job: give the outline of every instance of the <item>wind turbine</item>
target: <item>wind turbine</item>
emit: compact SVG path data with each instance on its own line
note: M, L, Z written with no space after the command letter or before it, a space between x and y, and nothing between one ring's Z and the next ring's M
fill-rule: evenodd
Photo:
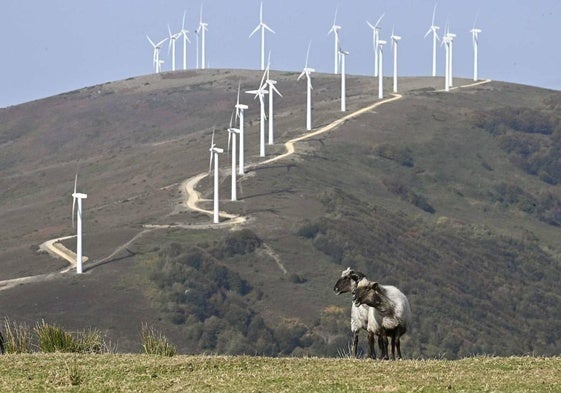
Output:
M281 97L283 96L275 86L278 81L270 79L270 52L269 54L269 60L266 71L267 76L265 82L268 87L269 101L269 107L268 132L269 130L268 137L268 144L273 146L274 142L274 112L273 97L275 92Z
M171 49L172 55L172 71L176 71L176 41L178 37L179 39L180 33L174 34L172 34L169 24L168 26L168 35L169 33L168 40L169 38L168 45L168 54L170 49Z
M374 75L375 77L379 75L379 71L378 68L379 64L378 57L378 49L379 35L381 28L379 25L385 14L382 14L374 25L367 21L368 26L373 30L373 38L374 60Z
M265 109L265 105L264 96L269 93L266 89L266 83L264 83L266 74L265 72L262 78L258 89L254 90L246 91L246 93L251 94L255 94L255 98L259 97L260 103L260 157L265 157L265 126L266 118Z
M447 31L446 36L448 37L449 41L449 50L448 54L449 58L448 63L449 67L448 76L449 86L453 88L453 43L454 39L457 35L449 32L449 27L447 27Z
M398 65L397 67L398 51L398 43L401 39L403 37L399 36L396 36L392 28L392 33L391 37L393 50L393 92L397 94L397 73Z
M230 149L230 144L232 139L233 139L231 156L232 160L231 169L231 201L237 201L237 190L236 167L236 163L237 155L236 157L237 141L237 134L240 134L240 130L234 127L233 128L233 124L234 110L232 114L228 130L227 130L229 134L228 139L228 152Z
M338 52L341 63L341 111L344 112L346 111L346 57L349 53L348 51L344 51L340 48L339 47Z
M257 31L261 30L261 70L265 70L265 30L267 30L274 34L275 32L267 25L263 22L263 2L261 2L260 5L260 21L259 23L249 36L250 39Z
M182 23L182 27L179 33L178 34L179 36L183 36L183 70L187 70L187 43L191 43L191 42L188 36L189 32L185 27L185 23L186 11L184 11Z
M473 27L470 31L472 34L473 45L474 55L474 75L473 80L476 81L478 80L478 35L483 31L480 29L476 28L477 16Z
M451 63L450 59L451 51L451 42L452 38L447 34L445 34L442 41L442 45L445 45L446 55L445 54L446 59L445 64L445 91L448 92L450 88L451 85L450 80L450 69Z
M311 74L316 70L308 67L309 54L311 45L311 41L309 42L307 53L305 66L302 72L297 79L298 81L306 75L307 83L307 116L306 127L308 131L312 129L311 106L311 92L313 88L311 82Z
M328 32L328 35L333 33L334 35L334 74L338 74L339 58L340 52L339 35L339 31L342 27L341 26L336 24L336 21L338 13L338 9L339 7L337 6L334 19L333 24L331 28Z
M155 69L156 74L157 73L161 71L160 66L161 65L159 55L161 47L161 45L169 38L164 38L164 39L157 43L153 42L147 34L146 36L153 48L153 62Z
M244 174L244 112L249 106L240 103L240 95L241 81L238 87L237 102L235 107L236 111L236 118L239 118L240 141L239 162L239 174L242 175Z
M199 25L197 29L197 34L201 34L201 69L205 69L206 67L206 45L205 38L206 34L205 33L208 29L208 24L203 22L203 4L201 4L200 15L200 20ZM198 60L198 54L197 56L197 62ZM198 50L198 46L197 44L197 48Z
M72 222L74 228L74 224L75 210L76 200L78 201L77 206L78 207L76 217L77 240L76 253L76 262L77 274L82 274L83 270L82 269L82 199L87 199L87 194L79 193L77 191L77 174L76 172L74 187L74 191L72 195L73 199L72 212Z
M440 28L440 27L435 25L435 16L437 5L436 3L433 10L432 22L430 27L425 35L425 39L432 31L433 37L433 51L432 72L432 76L435 77L436 75L436 60L437 42L439 39L437 32Z
M378 52L378 63L379 61L378 68L379 73L378 76L378 83L379 87L378 98L383 100L383 47L387 42L384 40L378 40L378 44L377 48Z
M213 160L214 162L214 204L213 219L213 223L219 223L219 154L222 154L224 150L222 148L218 148L214 142L214 136L215 130L213 127L213 130L210 148L209 147L210 154L209 173L211 172Z

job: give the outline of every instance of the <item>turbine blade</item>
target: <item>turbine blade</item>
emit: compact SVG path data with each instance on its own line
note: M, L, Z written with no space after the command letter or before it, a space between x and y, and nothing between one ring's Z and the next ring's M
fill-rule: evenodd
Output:
M424 36L425 39L431 32L432 30L433 32L432 26L431 29L430 27Z
M75 207L76 199L75 195L77 190L77 177L78 175L76 171L74 186L73 198L72 213L72 226L74 229L75 225Z
M228 130L228 144L227 149L228 153L230 152L231 136L232 135L231 126Z
M258 25L251 33L248 38L251 38L261 27L261 25Z
M308 68L308 64L310 49L311 45L311 41L310 39L307 51L306 59L305 68Z
M275 86L276 85L272 85L272 87L273 91L277 93L280 97L283 97L281 93L279 91Z
M146 35L147 38L150 43L153 47L156 47L156 44L152 41L148 35Z
M240 103L240 96L241 84L241 80L240 80L238 85L237 100L236 105L239 105Z
M379 24L385 15L385 13L383 13L379 18L376 23L375 26L375 28L378 27Z
M373 30L375 30L375 26L373 25L368 21L367 22L368 26Z
M185 22L186 14L186 10L184 10L182 22L182 30L185 30Z
M435 16L438 3L435 3L435 5L433 9L432 21L432 25L434 26L435 20Z
M276 34L275 31L274 31L267 25L263 23L262 25L263 27L264 28L274 34Z

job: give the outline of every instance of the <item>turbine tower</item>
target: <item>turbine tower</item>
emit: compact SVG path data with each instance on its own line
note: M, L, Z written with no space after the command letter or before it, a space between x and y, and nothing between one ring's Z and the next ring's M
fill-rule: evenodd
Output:
M331 28L328 32L328 35L333 33L334 37L334 74L338 74L339 70L338 69L339 63L340 47L339 40L340 42L339 35L339 31L342 27L341 26L336 24L336 21L338 13L338 9L339 7L337 6L334 19L333 24Z
M265 70L265 30L267 30L274 34L275 32L267 25L263 22L263 2L261 2L260 5L260 21L256 28L255 28L249 36L250 39L257 31L261 30L261 70Z
M200 34L201 38L201 69L206 69L206 43L205 39L206 35L206 31L208 30L208 24L204 22L203 21L203 4L201 4L200 13L200 20L199 25L197 29L197 34ZM197 56L197 62L198 60L198 54ZM197 44L197 48L198 50L198 46Z
M378 57L378 48L379 36L381 28L379 25L385 14L382 14L374 25L367 21L368 26L373 30L373 40L374 62L374 75L375 77L379 75L379 71L378 68L379 64Z
M341 63L341 111L344 112L346 111L346 56L350 54L349 53L348 51L343 51L340 47L338 51L338 52Z
M379 87L378 98L383 100L383 47L387 42L384 40L378 40L378 63L379 61L378 68L379 73L378 76L378 83Z
M219 223L219 154L223 153L223 148L218 148L214 142L214 136L215 130L213 127L213 130L210 148L209 147L210 154L209 173L211 172L213 160L214 162L214 196L213 200L214 204L213 217L213 223Z
M161 70L161 61L159 57L160 51L162 44L169 38L164 38L164 39L157 43L153 42L147 34L146 36L153 48L153 59L152 59L156 74L157 72L158 74Z
M231 201L237 201L237 180L236 176L237 142L237 136L241 131L233 126L233 124L234 110L231 117L230 124L228 130L228 152L230 149L230 144L233 139L232 147L231 160Z
M448 92L450 88L451 85L450 80L450 63L451 65L450 56L450 52L451 42L452 38L447 34L446 33L443 37L442 43L445 47L446 53L445 58L445 91Z
M270 79L270 53L269 55L269 61L266 70L266 74L267 74L266 78L265 83L268 87L269 101L269 108L268 131L268 144L273 146L274 142L274 103L273 101L274 93L276 93L281 97L283 96L275 86L278 81Z
M182 23L182 27L178 35L183 37L183 70L187 70L187 43L191 43L191 42L188 36L189 32L185 27L185 25L186 11L184 11Z
M398 43L401 39L403 37L399 36L396 36L393 31L393 28L391 37L393 50L393 92L397 94L397 73L398 67L397 63L398 57Z
M76 220L77 237L76 256L76 262L77 274L82 274L83 271L82 266L82 259L83 261L82 252L82 199L87 199L87 194L79 193L77 191L77 172L76 174L74 186L74 191L72 195L73 199L72 214L72 222L74 227L75 207L77 201L78 201L77 205Z
M477 17L474 23L474 27L470 31L472 34L473 45L474 55L474 75L473 80L476 81L478 80L478 35L483 31L480 29L476 28Z
M246 93L251 94L255 94L255 98L259 97L260 103L260 157L265 157L265 126L266 118L265 109L265 105L264 96L269 93L266 89L266 83L264 83L266 74L265 72L262 78L258 89L254 90L246 91Z
M432 76L435 77L436 75L436 60L437 42L439 39L437 32L440 28L440 27L435 25L435 16L437 5L436 3L433 10L432 22L431 25L428 30L424 37L426 38L432 31L433 39L433 45L432 68Z
M448 36L449 40L449 50L448 54L449 58L448 62L449 66L448 76L449 84L450 87L453 87L453 43L454 39L457 35L449 32L449 31L445 34Z
M172 71L176 71L176 43L177 37L178 39L180 35L179 33L175 34L172 34L169 24L168 27L168 35L169 33L168 40L169 38L168 45L168 54L171 48L172 56Z
M310 52L311 40L308 47L305 66L302 72L296 80L299 80L306 76L307 82L307 109L306 128L308 131L312 129L311 106L311 92L313 88L311 82L311 75L315 70L315 69L308 67L309 53Z
M236 111L236 116L239 120L240 139L239 164L239 174L242 175L244 174L244 112L249 106L240 103L240 95L241 81L238 87L237 102L235 107Z

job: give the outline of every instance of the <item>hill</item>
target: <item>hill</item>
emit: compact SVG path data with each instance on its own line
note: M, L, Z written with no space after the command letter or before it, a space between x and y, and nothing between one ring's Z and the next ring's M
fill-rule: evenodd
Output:
M227 202L229 178L223 173L221 210L251 218L244 226L208 228L209 216L184 208L181 182L207 170L211 127L223 130L228 124L239 80L245 90L258 86L260 73L232 70L165 73L87 88L0 111L0 218L0 280L61 271L67 263L36 251L42 241L71 234L71 195L75 170L79 171L79 189L89 194L85 206L85 253L90 259L86 275L58 274L0 292L1 314L32 324L44 318L73 330L91 326L106 330L122 351L138 351L137 335L143 322L158 326L182 352L252 353L271 355L335 355L348 349L350 298L334 296L332 288L341 271L350 265L378 281L398 286L408 295L414 314L414 326L403 346L406 357L457 357L475 354L559 354L561 347L561 297L558 291L560 203L557 166L561 131L559 114L560 93L536 88L493 82L442 93L439 78L403 78L401 84L403 97L348 120L331 131L297 143L296 154L265 165L258 165L258 101L247 95L241 99L249 105L245 158L255 164L239 182L239 202ZM304 134L305 87L293 73L274 72L283 97L275 102L276 145L267 148L269 157L285 153L283 142ZM319 128L340 118L338 78L322 74L314 76L314 127ZM376 85L372 78L350 77L347 85L349 114L372 104ZM211 198L211 181L205 177L196 187L204 198ZM226 132L217 134L218 145L226 148ZM106 257L133 238L127 247L110 259ZM210 210L210 200L200 204ZM164 226L148 229L145 224Z

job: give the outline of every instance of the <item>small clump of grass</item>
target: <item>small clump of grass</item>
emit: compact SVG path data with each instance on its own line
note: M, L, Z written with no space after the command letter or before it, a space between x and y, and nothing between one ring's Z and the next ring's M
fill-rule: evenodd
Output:
M47 353L58 352L78 352L79 348L79 344L70 333L66 331L59 326L52 324L48 324L43 320L39 323L37 323L34 329L36 336L37 334L39 349L43 352Z
M143 350L145 354L154 355L166 356L170 357L176 355L176 349L161 332L156 331L154 327L150 327L146 324L143 324L141 328L141 338Z
M24 323L18 323L14 321L10 321L6 316L4 322L4 329L5 335L3 345L5 353L10 354L31 353L32 339L31 331L28 325Z

